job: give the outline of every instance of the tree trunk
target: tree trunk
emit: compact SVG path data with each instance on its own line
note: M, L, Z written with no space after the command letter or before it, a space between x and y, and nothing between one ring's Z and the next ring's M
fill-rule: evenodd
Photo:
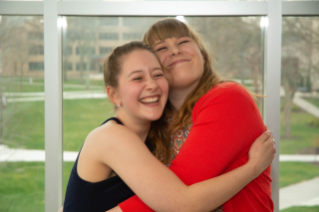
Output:
M284 138L291 138L291 115L293 103L293 95L291 98L291 91L289 91L289 87L285 86L284 85L285 89L284 106L283 114L284 130Z

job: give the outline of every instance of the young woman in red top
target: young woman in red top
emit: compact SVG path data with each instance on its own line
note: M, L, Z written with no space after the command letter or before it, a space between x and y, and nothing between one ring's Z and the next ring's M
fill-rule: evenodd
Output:
M170 134L178 133L180 129L187 128L192 125L191 129L182 149L169 167L187 186L221 175L241 166L247 162L249 148L253 142L265 129L260 113L250 94L241 86L235 83L221 81L218 75L212 69L210 56L196 33L185 24L175 19L164 19L153 24L146 33L144 37L144 42L150 45L156 53L165 71L170 84L169 100L163 116L170 119ZM271 197L271 189L270 166L262 174L246 186L222 206L223 212L259 211L273 211L273 203ZM153 211L135 195L112 210L125 212L136 211L140 212L147 211ZM169 152L160 158L167 163L177 151ZM139 195L146 203L156 211L160 211L146 201L143 197ZM179 210L165 210L169 211L181 211ZM225 195L220 193L221 197Z

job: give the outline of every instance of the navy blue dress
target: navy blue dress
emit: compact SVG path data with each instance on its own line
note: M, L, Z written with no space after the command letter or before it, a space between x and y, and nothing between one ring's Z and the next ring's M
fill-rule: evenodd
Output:
M93 183L86 181L79 177L77 170L78 157L72 169L68 184L65 199L63 212L104 212L111 209L132 196L136 194L129 188L119 176L115 176L102 181ZM110 120L115 120L118 124L122 124L117 118L113 117L105 121L103 124Z

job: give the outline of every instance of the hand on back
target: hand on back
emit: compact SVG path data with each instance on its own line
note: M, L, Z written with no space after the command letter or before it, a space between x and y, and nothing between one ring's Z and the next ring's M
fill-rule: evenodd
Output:
M272 134L270 130L266 129L268 130L263 133L257 138L252 145L249 151L249 163L250 163L255 166L255 169L257 173L261 174L272 162L274 158L276 152L274 139Z

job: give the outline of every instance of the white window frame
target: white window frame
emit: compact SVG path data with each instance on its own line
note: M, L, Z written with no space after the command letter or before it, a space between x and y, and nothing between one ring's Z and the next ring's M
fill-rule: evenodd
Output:
M139 1L131 2L79 1L68 1L44 0L43 2L35 1L0 1L0 15L44 15L44 25L45 99L45 150L46 154L45 169L45 212L57 212L62 205L63 191L63 135L62 104L63 100L62 91L62 74L61 29L56 25L60 16L74 15L79 16L174 16L178 15L193 16L268 16L269 24L266 34L265 41L265 69L264 73L265 85L265 93L268 97L264 104L264 118L267 125L272 131L277 142L276 143L277 152L279 152L280 132L280 100L281 66L281 46L282 24L282 16L288 15L293 16L301 15L310 16L319 16L319 1L291 1L271 0L262 2L246 1ZM279 155L277 153L272 165L272 197L275 207L275 212L279 212Z

